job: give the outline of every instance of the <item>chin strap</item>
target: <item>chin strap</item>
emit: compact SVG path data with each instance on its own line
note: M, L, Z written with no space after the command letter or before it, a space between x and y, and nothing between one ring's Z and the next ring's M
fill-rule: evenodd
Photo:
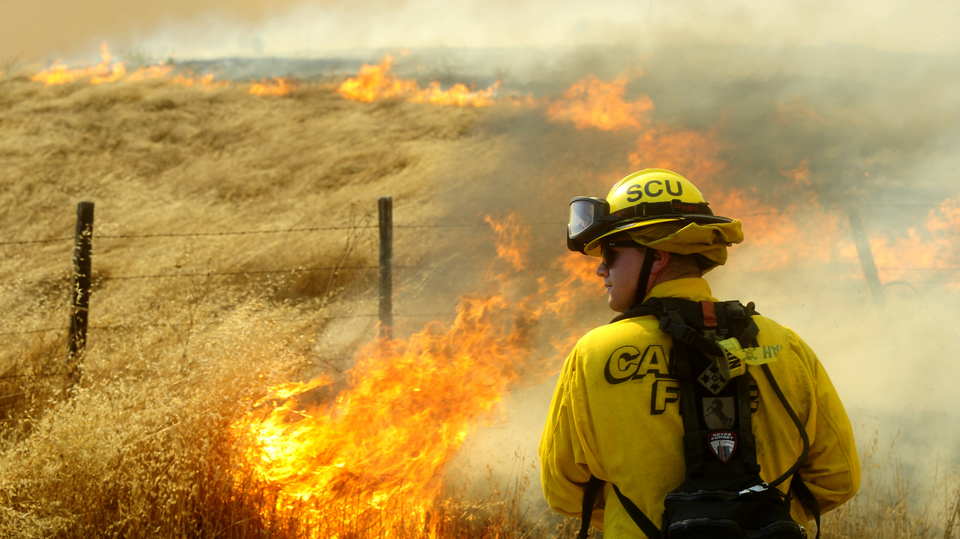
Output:
M644 258L641 269L637 286L635 300L633 305L636 306L640 305L645 299L650 276L652 268L655 258L656 250L644 246Z

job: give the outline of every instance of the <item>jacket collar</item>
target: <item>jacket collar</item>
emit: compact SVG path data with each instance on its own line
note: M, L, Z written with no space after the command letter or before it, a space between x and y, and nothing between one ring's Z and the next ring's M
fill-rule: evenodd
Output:
M713 297L709 284L702 278L680 278L660 283L653 287L645 300L651 297L670 298L678 298L696 301L718 301Z

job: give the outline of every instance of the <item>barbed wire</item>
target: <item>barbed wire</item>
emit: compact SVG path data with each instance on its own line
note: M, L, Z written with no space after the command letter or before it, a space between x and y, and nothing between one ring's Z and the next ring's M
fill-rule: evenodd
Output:
M275 234L320 231L345 230L376 229L379 225L355 225L351 226L309 227L302 227L282 229L199 232L168 233L132 234L103 234L95 233L92 239L134 239L157 238L208 237L245 235L266 234ZM423 225L423 224L416 225L394 224L393 228L407 229L430 228L473 228L482 226L486 223L476 222L478 223L447 223ZM9 245L20 245L61 242L76 239L72 237L64 237L41 240L22 240L0 241L0 246Z
M309 227L281 229L261 230L224 231L212 232L176 233L140 234L94 234L93 239L134 239L168 237L196 237L219 236L249 235L258 234L273 234L316 231L341 230L352 230L377 228L377 225L357 225L353 226Z
M31 334L69 330L69 327L60 327L56 328L44 328L29 330L16 331L0 332L0 335L18 335Z
M133 323L106 325L94 325L88 326L87 330L117 330L148 327L192 327L197 323L155 323ZM308 318L304 320L308 322L344 319L367 318L379 317L379 313L364 313L362 314L341 314L321 317L313 319ZM63 331L69 330L69 326L61 326L63 327L43 328L28 330L0 332L0 335L19 335ZM394 313L394 317L403 318L419 317L440 318L455 316L456 313L435 314L431 313ZM284 319L284 321L291 321L297 319Z
M216 276L260 275L267 274L298 273L322 271L357 270L368 270L379 269L379 266L370 265L362 266L338 266L281 269L273 270L225 271L207 271L115 276L96 276L92 279L94 283L109 281L162 279L167 278L182 278ZM731 272L748 273L781 273L785 274L806 273L833 273L831 269L731 269ZM882 271L911 271L926 272L949 271L960 271L960 266L938 267L915 267L885 266L879 265L878 269ZM8 284L24 285L41 284L69 284L72 276L65 276L58 279L20 280ZM456 266L443 266L444 270L473 270L477 271L490 269L488 265L458 265ZM425 266L413 265L393 265L392 269L417 270L426 270Z
M105 276L93 279L103 281L166 278L181 278L194 277L217 276L255 275L264 274L295 273L318 271L335 271L347 269L379 269L379 266L343 266L337 267L298 268L292 268L276 270L227 271L217 271L159 274L116 276Z
M379 225L352 225L351 226L297 227L278 229L201 232L134 234L94 234L93 239L124 239L202 237L287 233L342 230L376 229ZM439 228L475 228L487 225L486 221L478 221L471 223L398 224L394 224L393 228L406 229ZM882 204L857 207L861 209L914 208L939 208L942 204L930 203L924 204ZM808 208L787 208L760 212L741 213L738 217L747 217L773 215L790 214L808 211ZM0 246L51 243L73 240L74 236L40 240L22 240L0 241ZM527 226L566 226L567 222L557 221L544 221L540 222L526 223Z
M325 271L380 269L375 265L354 265L301 268L288 268L273 270L201 271L113 276L107 275L95 277L94 282L225 276L260 275ZM93 239L130 239L204 237L296 233L322 231L376 229L379 225L350 225L352 226L295 227L282 229L138 234L94 234ZM488 225L485 220L469 223L393 224L393 228L404 229L478 228ZM135 327L179 327L183 324L155 324L140 323L109 326L89 326L90 330L114 330ZM45 244L73 240L72 236L38 240L2 241L0 246L7 245ZM920 271L924 272L959 271L960 267L927 268L913 267L881 267L885 271ZM68 326L9 332L0 332L0 335L23 335L68 330ZM806 211L799 208L740 214L744 217L767 215L776 215ZM889 205L862 206L860 209L900 207L940 207L940 204L897 204ZM773 272L784 273L826 273L828 270L742 270L751 273ZM70 276L57 279L47 279L31 281L17 281L16 284L69 283ZM528 222L527 226L566 226L565 222L555 221ZM413 313L403 314L397 313L401 317L424 317L443 318L451 315L419 314ZM935 279L923 281L916 284L932 284L955 283L956 280ZM323 317L322 319L352 318L378 316L375 314ZM461 269L480 270L490 266L457 266L444 269ZM393 269L425 269L421 266L393 265Z
M28 244L51 243L63 241L74 240L74 237L68 237L66 238L59 238L43 240L29 240L7 241L0 242L0 245L23 245Z

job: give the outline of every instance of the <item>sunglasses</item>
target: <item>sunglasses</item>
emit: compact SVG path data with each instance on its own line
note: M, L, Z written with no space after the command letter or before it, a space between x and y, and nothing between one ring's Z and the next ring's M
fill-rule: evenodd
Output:
M631 247L638 248L643 246L631 240L622 240L620 241L614 241L604 242L601 247L601 256L603 264L609 269L615 262L618 256L619 252L611 249L615 247Z

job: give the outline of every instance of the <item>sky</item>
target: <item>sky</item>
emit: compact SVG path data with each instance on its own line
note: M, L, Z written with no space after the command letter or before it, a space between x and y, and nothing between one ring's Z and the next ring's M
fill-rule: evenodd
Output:
M886 51L960 54L960 34L953 29L960 16L960 2L935 0L917 3L906 0L789 0L785 1L735 0L720 2L705 0L618 0L587 3L569 0L311 0L171 0L163 2L108 0L0 0L0 68L63 60L98 60L97 46L105 39L114 51L150 57L213 58L224 56L276 56L319 57L334 51L361 48L474 47L568 47L582 44L703 42L748 43L773 47L854 44Z

